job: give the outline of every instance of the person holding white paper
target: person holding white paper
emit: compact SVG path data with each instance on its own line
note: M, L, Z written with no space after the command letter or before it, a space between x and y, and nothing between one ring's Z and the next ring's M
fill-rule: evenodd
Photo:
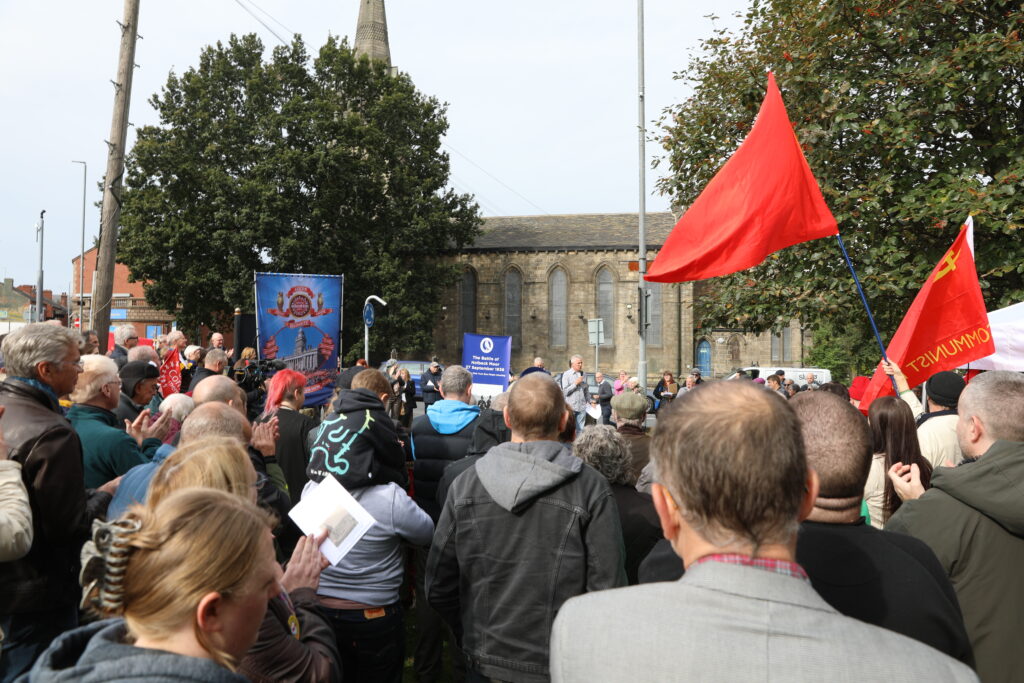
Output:
M434 529L432 520L409 496L394 476L397 456L403 451L384 407L390 393L389 381L377 370L365 370L352 379L352 391L342 392L335 406L336 412L327 418L311 440L311 460L308 471L314 483L332 475L355 498L376 521L336 566L329 566L321 573L318 591L321 608L334 630L346 680L361 681L401 682L404 655L404 621L399 596L405 561L404 543L429 547ZM316 488L312 482L304 489L304 497Z

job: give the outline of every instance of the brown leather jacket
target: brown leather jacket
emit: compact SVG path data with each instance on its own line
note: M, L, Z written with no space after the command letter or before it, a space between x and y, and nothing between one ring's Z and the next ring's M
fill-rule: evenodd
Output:
M34 540L29 554L18 560L0 564L0 614L31 612L78 604L80 598L78 574L80 548L89 535L91 518L103 512L110 500L109 494L97 493L90 497L84 486L81 444L69 421L63 416L57 403L44 392L20 381L9 379L0 384L0 404L6 408L0 422L4 439L10 449L9 458L22 463L22 479L28 491L33 516Z
M340 659L333 630L318 612L315 592L309 588L299 588L290 593L287 601L282 595L270 601L256 641L241 662L239 671L255 683L311 682L338 683L342 680Z

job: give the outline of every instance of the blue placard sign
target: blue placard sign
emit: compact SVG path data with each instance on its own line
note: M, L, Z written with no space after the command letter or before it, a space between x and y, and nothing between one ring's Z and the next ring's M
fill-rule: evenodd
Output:
M374 308L372 302L367 301L365 305L363 311L363 317L364 323L366 327L372 327L375 321L375 313Z
M504 390L508 388L511 354L511 336L484 335L465 333L463 343L463 366L472 373L474 385L490 385L499 386Z

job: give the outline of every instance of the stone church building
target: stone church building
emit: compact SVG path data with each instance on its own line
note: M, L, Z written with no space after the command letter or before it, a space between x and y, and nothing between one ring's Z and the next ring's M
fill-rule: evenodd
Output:
M446 364L461 362L463 333L509 335L512 339L512 370L517 373L540 355L553 373L566 369L571 355L582 355L587 370L594 370L595 348L588 344L588 319L603 319L605 340L598 353L598 369L615 376L620 369L634 375L638 365L638 334L640 295L638 272L629 266L638 259L638 214L581 214L485 218L484 232L473 245L447 257L464 268L460 282L448 293L434 337L434 353ZM749 335L736 330L703 327L694 317L694 298L704 295L700 283L661 284L647 283L650 290L647 336L649 387L663 370L681 375L698 366L706 377L724 376L738 366L801 365L808 338L794 321L780 334ZM361 0L354 47L355 53L383 61L392 68L384 0ZM653 259L676 222L670 213L649 213L645 219L649 261Z
M512 371L518 372L540 355L553 373L567 368L570 355L583 355L587 371L594 368L595 348L588 343L588 319L602 318L606 337L598 355L599 370L615 376L620 369L635 375L638 366L639 276L629 265L638 259L638 214L583 214L485 218L483 233L474 244L448 257L464 267L460 283L449 292L434 336L436 354L447 364L460 361L463 332L512 336ZM699 366L706 377L720 377L741 366L801 366L808 339L795 320L779 334L748 335L736 330L703 327L694 317L694 297L703 296L701 283L647 284L650 290L647 347L649 387L664 369L679 375ZM647 214L648 261L652 261L674 225L676 219L668 212Z

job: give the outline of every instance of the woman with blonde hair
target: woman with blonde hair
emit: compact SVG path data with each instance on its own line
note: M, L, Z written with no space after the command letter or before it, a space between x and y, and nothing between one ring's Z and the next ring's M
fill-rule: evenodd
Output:
M224 438L208 438L180 447L164 460L151 479L145 502L151 509L175 491L192 487L211 488L230 493L250 502L256 502L256 492L261 481L244 448L236 439Z
M340 681L339 658L332 629L316 612L316 592L320 572L326 563L318 551L322 538L300 536L286 571L281 576L279 590L274 593L260 627L257 641L239 664L239 670L256 683L276 681ZM230 493L241 499L254 502L265 475L256 472L245 450L236 440L227 438L210 438L180 448L163 462L151 481L146 504L153 508L182 488L207 487Z
M280 569L274 558L271 517L252 503L220 490L192 488L172 493L154 506L135 505L117 522L94 524L93 539L82 548L83 607L109 618L65 633L55 640L29 674L28 681L89 678L93 680L187 680L221 683L248 680L234 670L255 639L270 598L277 594Z

